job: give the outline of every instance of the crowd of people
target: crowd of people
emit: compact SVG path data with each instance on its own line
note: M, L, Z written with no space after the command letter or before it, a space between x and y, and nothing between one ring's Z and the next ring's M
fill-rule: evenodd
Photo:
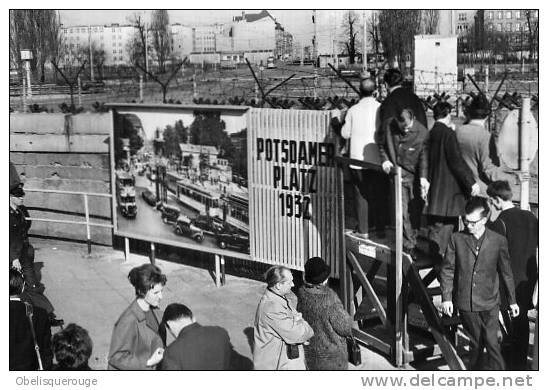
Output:
M443 100L433 107L434 124L429 130L423 104L412 91L402 86L403 78L400 71L393 69L385 72L384 81L389 94L381 104L373 96L376 86L374 80L365 77L360 84L361 101L344 113L341 136L350 141L349 158L370 163L364 166L350 165L349 170L354 192L355 214L358 220L353 235L361 239L384 238L386 222L395 217L387 212L395 207L389 205L389 198L395 183L390 174L396 166L401 168L403 248L414 260L424 256L440 260L437 266L442 293L441 311L448 316L456 315L457 308L465 330L470 337L470 369L526 369L529 340L528 310L538 303L536 292L537 278L538 221L532 212L514 207L512 191L508 181L509 175L490 159L490 134L485 124L490 112L490 103L483 94L476 95L465 108L466 122L458 128L452 121L452 106ZM499 312L504 319L501 326L504 336L502 352L499 340ZM425 233L426 246L417 245L419 228ZM380 166L386 175L382 175L375 166Z
M380 104L374 97L375 80L365 79L360 82L361 100L344 114L341 136L350 140L349 154L351 158L377 165L379 169L350 165L358 223L354 234L363 240L373 234L382 239L391 220L390 189L394 184L390 174L396 166L402 168L403 232L404 250L414 258L420 255L417 238L418 227L426 220L429 240L435 243L435 254L442 259L438 267L442 294L441 313L450 316L459 314L470 340L469 369L526 369L529 335L528 310L537 304L537 273L538 220L532 213L514 206L509 182L500 179L506 175L489 158L489 134L485 126L490 104L483 95L477 95L466 109L467 123L457 128L452 122L451 105L442 101L433 108L435 124L429 129L423 105L412 91L402 86L403 77L398 70L388 70L383 78L390 95ZM259 370L343 370L348 368L348 343L352 336L353 320L344 308L338 296L328 285L330 268L321 257L307 259L304 269L304 283L295 293L292 271L285 266L273 266L265 273L266 289L258 304L254 323L253 366ZM135 291L135 298L114 324L108 357L108 370L225 370L233 368L236 355L225 328L198 324L191 308L181 303L171 303L163 311L159 308L167 278L156 265L145 264L131 270L127 278ZM93 344L86 330L72 323L51 337L51 327L63 326L34 271L34 250L28 239L28 213L23 205L24 187L10 162L10 370L54 369L67 370L87 370ZM502 349L498 338L499 312L503 314L505 335ZM499 214L496 219L490 218L491 210Z

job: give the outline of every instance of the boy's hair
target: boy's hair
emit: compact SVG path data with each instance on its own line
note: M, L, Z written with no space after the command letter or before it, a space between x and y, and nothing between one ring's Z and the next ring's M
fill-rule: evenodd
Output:
M489 212L489 208L488 203L486 198L477 196L475 196L470 198L467 202L465 206L465 212L467 215L473 213L475 210L482 209L481 216L486 218Z
M498 180L500 181L495 181L490 184L487 188L487 195L493 198L497 197L505 201L511 201L513 196L511 188L508 181L502 180Z

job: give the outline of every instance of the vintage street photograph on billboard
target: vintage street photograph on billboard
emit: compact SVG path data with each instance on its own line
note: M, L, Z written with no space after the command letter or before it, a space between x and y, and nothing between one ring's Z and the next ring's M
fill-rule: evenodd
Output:
M117 234L128 237L145 239L149 241L190 248L213 253L233 252L236 256L249 255L249 233L247 167L247 143L245 117L245 106L233 109L208 106L176 107L114 104L113 125L113 184Z

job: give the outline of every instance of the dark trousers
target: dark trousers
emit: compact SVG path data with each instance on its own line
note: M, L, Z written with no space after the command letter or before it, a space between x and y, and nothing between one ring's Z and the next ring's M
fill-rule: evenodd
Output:
M20 256L21 271L25 280L26 286L27 289L40 288L41 286L39 282L35 272L34 265L35 254L34 247L29 243L27 242L23 244Z
M529 283L525 281L516 286L516 298L520 311L519 316L511 319L506 309L502 311L506 328L508 333L503 341L502 351L508 370L527 370L527 361L529 342L530 331L529 326L528 311L531 307L531 299L533 291L533 286ZM506 299L502 299L503 307L507 307Z
M417 243L417 231L420 227L420 220L422 212L424 206L424 202L420 196L420 190L418 185L412 176L410 177L403 176L402 181L402 211L403 233L403 248L408 250L414 248Z
M474 312L459 310L464 327L470 335L469 369L474 370L504 370L505 366L497 336L497 332L499 328L498 316L499 312L499 307L498 305L490 310ZM483 356L484 347L487 350L486 356Z
M386 175L380 171L370 170L350 169L350 172L354 189L355 207L358 223L357 229L359 233L369 233L370 226L374 226L378 230L384 230L387 224L388 208L389 185Z

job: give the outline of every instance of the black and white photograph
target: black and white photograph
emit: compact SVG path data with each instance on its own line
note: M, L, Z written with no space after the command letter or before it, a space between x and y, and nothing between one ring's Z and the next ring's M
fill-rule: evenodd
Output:
M9 378L18 387L110 387L132 377L101 375L101 371L172 371L129 382L136 389L174 377L174 371L262 371L261 376L242 382L242 388L256 388L272 370L301 370L299 380L315 386L412 387L532 387L540 385L542 369L539 339L539 97L540 83L539 9L313 9L309 2L306 9L9 9ZM76 371L75 375L29 375L29 371ZM326 379L306 371L338 371ZM212 375L212 387L229 377Z

